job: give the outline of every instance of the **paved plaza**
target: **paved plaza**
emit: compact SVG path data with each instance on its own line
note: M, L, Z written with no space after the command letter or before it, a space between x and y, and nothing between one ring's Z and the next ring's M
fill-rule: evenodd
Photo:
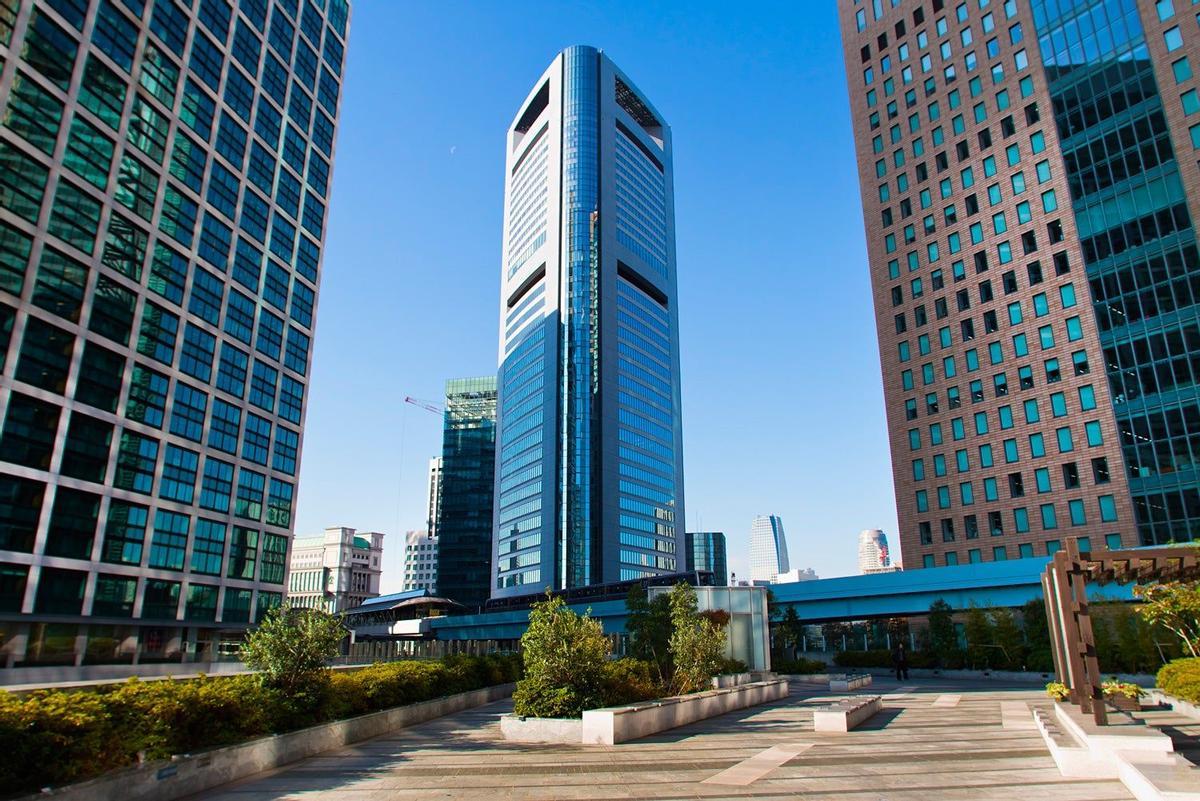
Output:
M820 686L792 683L790 697L613 747L510 744L499 737L498 717L511 709L511 701L498 702L407 729L209 792L203 797L223 801L265 801L269 799L347 799L351 801L452 799L466 801L581 799L845 799L849 801L929 801L951 799L978 801L1103 801L1133 798L1117 780L1061 778L1038 732L1029 726L1032 706L1050 704L1039 687L1008 688L991 683L957 684L917 679L904 684L877 682L870 690L884 695L884 711L850 734L814 733L811 710L832 696Z

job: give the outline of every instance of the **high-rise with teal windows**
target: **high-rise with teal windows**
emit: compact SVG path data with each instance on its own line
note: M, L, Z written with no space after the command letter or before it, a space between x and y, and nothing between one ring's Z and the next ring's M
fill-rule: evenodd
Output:
M482 606L490 596L490 574L496 442L496 376L447 380L442 452L437 479L439 484L436 517L432 524L436 533L437 565L436 586L438 594L471 608Z
M201 661L213 657L222 631L234 634L282 600L285 586L349 12L344 0L0 0L0 577L0 667Z
M504 239L501 276L497 459L492 572L492 597L518 595L676 572L683 569L683 496L671 134L660 113L602 51L578 45L560 52L523 102L507 134Z
M1200 534L1200 260L1193 223L1200 212L1200 24L1189 0L839 0L879 339L905 569L1048 555L1075 537L1085 550L1193 539Z

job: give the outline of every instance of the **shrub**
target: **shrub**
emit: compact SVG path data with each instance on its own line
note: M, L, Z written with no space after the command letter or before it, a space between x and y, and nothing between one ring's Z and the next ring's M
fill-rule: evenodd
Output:
M802 658L795 659L785 659L773 660L772 665L774 672L781 674L823 674L828 673L828 667L824 662Z
M339 653L339 646L346 633L339 618L317 609L279 607L270 611L256 628L250 632L240 650L241 657L247 666L257 671L263 683L292 695L311 695L320 693L327 678L326 663Z
M707 688L712 677L719 672L723 656L726 634L713 620L698 613L696 594L692 587L682 582L673 587L669 593L672 629L669 646L674 665L674 672L672 676L672 692L679 694L689 693Z
M1180 699L1193 703L1200 703L1200 658L1185 658L1175 660L1162 667L1157 674L1156 683L1161 690Z
M39 691L20 696L0 691L0 786L4 792L19 793L84 780L136 762L140 751L150 760L229 745L270 733L278 733L327 721L510 681L520 674L520 658L494 655L486 657L456 657L443 663L406 661L378 664L357 670L333 671L320 693L290 694L262 683L257 676L208 677L192 680L130 681L93 690Z
M733 658L723 657L719 662L717 675L723 675L745 673L749 671L749 667L745 662Z
M843 667L891 667L893 663L891 651L882 649L863 651L848 651L838 652L834 658L834 664Z
M656 668L649 662L631 658L623 658L605 663L603 671L603 702L605 706L619 706L660 697L663 693L653 677Z
M526 674L518 683L513 696L515 714L523 716L572 718L581 716L584 710L603 706L604 669L611 649L611 643L605 636L599 622L591 618L589 614L580 615L571 610L560 597L551 597L547 591L547 600L533 605L529 617L530 624L521 639Z

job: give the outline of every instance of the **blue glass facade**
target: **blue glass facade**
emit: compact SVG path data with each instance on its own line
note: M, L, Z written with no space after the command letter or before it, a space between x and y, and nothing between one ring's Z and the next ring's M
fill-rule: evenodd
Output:
M591 47L573 47L564 51L537 84L510 130L502 298L493 595L510 595L614 581L679 570L682 538L674 523L682 511L678 363L669 129L606 56Z
M1033 10L1071 192L1071 200L1090 283L1141 545L1200 537L1200 396L1197 392L1200 360L1200 262L1186 191L1170 136L1169 125L1144 30L1135 0L1060 2L1036 0Z
M556 550L561 554L559 572L567 586L581 586L598 582L599 519L593 514L598 488L594 480L600 453L596 443L599 394L599 238L599 59L595 51L587 48L568 48L563 55L562 170L565 235L563 265L566 287L560 366L563 454L560 492L561 516L556 537Z

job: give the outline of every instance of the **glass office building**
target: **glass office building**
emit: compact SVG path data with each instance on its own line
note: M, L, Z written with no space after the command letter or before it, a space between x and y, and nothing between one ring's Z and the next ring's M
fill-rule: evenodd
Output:
M210 659L221 630L234 633L283 600L349 11L345 0L200 0L194 4L162 0L0 0L0 484L0 665L29 667Z
M1076 536L1084 549L1187 540L1200 534L1200 392L1200 266L1192 220L1200 209L1200 103L1194 71L1200 48L1195 15L1183 0L1139 3L1133 0L866 3L841 0L840 7L873 283L905 568L1049 555Z
M726 543L725 535L720 532L687 532L685 536L686 540L686 570L690 572L698 570L713 572L715 586L728 586L728 577Z
M436 587L439 595L456 601L468 607L480 607L489 598L496 443L496 376L451 380L447 382L439 492L440 496L436 524Z
M503 596L631 579L681 570L683 497L671 135L662 117L608 57L591 47L563 50L534 85L508 131L500 313L498 445L492 595Z

